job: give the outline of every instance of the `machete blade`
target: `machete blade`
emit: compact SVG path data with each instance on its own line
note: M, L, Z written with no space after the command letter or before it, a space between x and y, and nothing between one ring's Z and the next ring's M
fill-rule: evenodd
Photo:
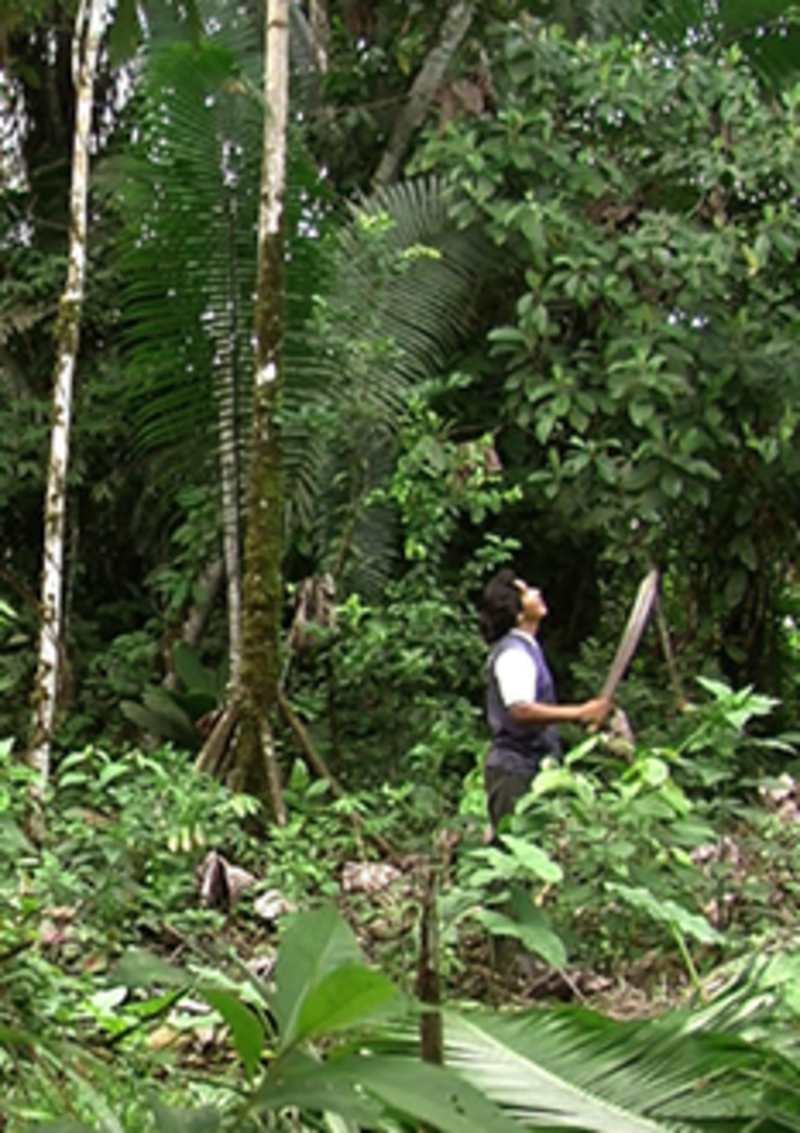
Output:
M613 700L619 684L637 648L643 632L657 599L659 580L659 571L654 567L645 577L640 586L603 688L601 696Z

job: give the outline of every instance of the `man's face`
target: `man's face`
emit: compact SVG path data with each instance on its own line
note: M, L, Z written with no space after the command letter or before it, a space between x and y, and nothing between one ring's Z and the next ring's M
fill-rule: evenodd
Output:
M525 620L539 622L549 611L541 591L537 588L531 586L521 579L516 579L515 584L520 591L521 599L521 613Z

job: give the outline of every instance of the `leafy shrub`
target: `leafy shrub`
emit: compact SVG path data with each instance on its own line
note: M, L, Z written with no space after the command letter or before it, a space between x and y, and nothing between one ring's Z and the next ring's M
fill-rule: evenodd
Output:
M150 755L133 749L116 758L92 746L61 759L55 782L59 806L51 816L37 881L59 905L80 907L82 921L118 943L143 932L160 933L166 921L179 930L209 921L209 914L198 909L194 870L211 847L239 862L253 857L254 846L243 832L241 819L256 812L259 804L246 796L235 796L210 777L197 775L185 754L166 747Z
M639 749L628 764L604 753L600 737L591 737L566 754L561 766L547 762L520 803L500 846L469 850L461 859L460 885L450 899L461 916L476 919L493 934L512 935L556 967L572 962L622 971L632 958L677 951L693 982L697 980L693 950L711 964L724 952L746 947L752 936L779 935L787 928L782 901L797 899L792 877L798 858L791 831L759 802L760 779L739 782L737 773L742 751L755 746L793 752L785 740L756 740L746 734L747 724L770 711L773 702L749 689L734 692L719 682L701 681L710 698L692 710L685 736L671 748ZM480 784L474 777L463 810L480 815L483 806Z

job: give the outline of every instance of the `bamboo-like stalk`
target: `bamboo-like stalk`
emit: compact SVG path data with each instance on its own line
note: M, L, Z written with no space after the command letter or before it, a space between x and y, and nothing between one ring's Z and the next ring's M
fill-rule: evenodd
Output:
M60 305L57 327L57 356L54 382L50 453L46 492L38 663L33 700L33 724L28 760L39 776L34 795L42 799L49 777L63 644L63 601L68 462L70 451L73 387L80 339L80 328L85 288L88 200L89 152L97 61L106 18L107 0L82 0L76 19L73 41L73 73L76 92L76 108L73 141L68 274Z

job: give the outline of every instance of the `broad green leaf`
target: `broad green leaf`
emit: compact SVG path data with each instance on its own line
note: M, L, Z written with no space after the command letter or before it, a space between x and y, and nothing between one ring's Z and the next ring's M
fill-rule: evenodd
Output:
M681 495L684 486L683 479L676 473L672 470L668 468L661 476L659 480L659 485L664 495L670 499L677 499Z
M360 1060L358 1067L358 1083L386 1105L389 1110L403 1113L444 1133L514 1133L518 1133L518 1126L473 1085L451 1071L449 1067L438 1067L421 1062L410 1067L403 1059L379 1056Z
M400 993L385 975L363 965L347 965L330 972L318 985L310 989L303 1001L297 1024L294 1041L298 1042L333 1034L365 1023L400 1008L404 1001Z
M0 814L0 853L15 857L21 854L28 853L32 850L31 844L19 825L8 814Z
M618 883L608 882L606 888L632 907L645 914L655 921L676 928L684 935L706 944L718 944L723 942L723 936L713 928L703 916L691 911L671 900L661 900L644 887L630 887Z
M36 1133L93 1133L92 1127L65 1118L51 1122L46 1122L36 1123L35 1128Z
M195 649L184 642L177 642L173 649L173 655L176 671L187 691L198 693L205 693L211 696L216 696L218 689L218 679L215 671L202 664Z
M594 788L586 777L575 773L567 765L542 769L535 778L527 795L523 797L518 806L518 813L523 813L535 806L537 802L547 794L574 793L586 804L591 803L595 796ZM596 742L593 738L592 743Z
M8 1047L11 1046L17 1046L24 1050L35 1046L38 1040L33 1034L16 1028L0 1025L0 1045Z
M536 877L543 881L550 883L560 882L563 878L563 871L560 866L549 857L543 850L526 839L509 834L501 835L500 839L516 860L532 873Z
M97 783L100 788L105 788L116 779L123 778L128 774L127 769L120 763L112 763L106 765L100 773L97 779Z
M332 904L318 910L300 914L294 917L281 943L275 974L276 990L272 999L272 1007L276 1017L282 1046L285 1047L295 1041L298 1021L306 995L332 971L346 965L359 965L362 961L361 951L352 931Z
M144 950L134 948L125 952L111 974L110 981L113 985L120 985L130 988L137 988L158 986L183 987L192 983L189 975L183 970Z
M333 1112L360 1129L378 1129L383 1108L360 1087L353 1073L332 1072L329 1064L295 1048L270 1071L249 1100L254 1112L277 1112L289 1106L300 1106L304 1109Z
M323 1120L328 1133L360 1133L359 1129L353 1122L348 1122L338 1114L329 1111L323 1114Z
M120 709L124 716L143 730L166 740L170 740L185 747L187 738L196 735L192 723L178 707L173 704L168 714L132 701L121 701Z
M265 1036L263 1024L254 1011L248 1006L234 993L220 989L203 987L198 989L199 993L222 1017L230 1028L236 1050L243 1063L248 1076L252 1077L260 1063L264 1048Z
M16 612L7 602L0 598L0 625L5 619L14 620L18 618L18 614Z
M328 1109L370 1128L393 1127L389 1122L390 1115L399 1115L415 1123L423 1123L443 1133L520 1133L520 1127L470 1083L446 1067L438 1067L413 1059L383 1055L349 1055L326 1063L308 1064L289 1069L282 1067L278 1081L267 1080L256 1096L257 1109L274 1111L293 1105L314 1109Z
M491 934L519 940L529 952L540 957L553 968L563 970L567 964L567 955L563 943L556 933L549 928L543 915L540 923L518 921L493 910L481 909L476 913L476 918Z
M118 0L116 11L108 36L109 52L111 64L115 68L129 61L134 55L138 46L139 30L136 0Z
M628 782L640 781L650 787L658 787L669 779L669 768L665 761L655 756L648 756L637 760L634 766L626 771L623 777L623 781Z
M497 880L507 880L514 877L519 872L513 856L494 847L487 847L472 851L469 856L471 860L486 862L486 867L475 871L471 876L471 884L476 885L487 885Z
M651 403L642 401L632 401L628 408L629 417L634 425L638 427L642 426L652 419L654 413L654 409Z
M522 346L526 345L526 339L523 333L515 327L510 327L506 326L495 328L490 331L487 337L494 344L503 345Z

